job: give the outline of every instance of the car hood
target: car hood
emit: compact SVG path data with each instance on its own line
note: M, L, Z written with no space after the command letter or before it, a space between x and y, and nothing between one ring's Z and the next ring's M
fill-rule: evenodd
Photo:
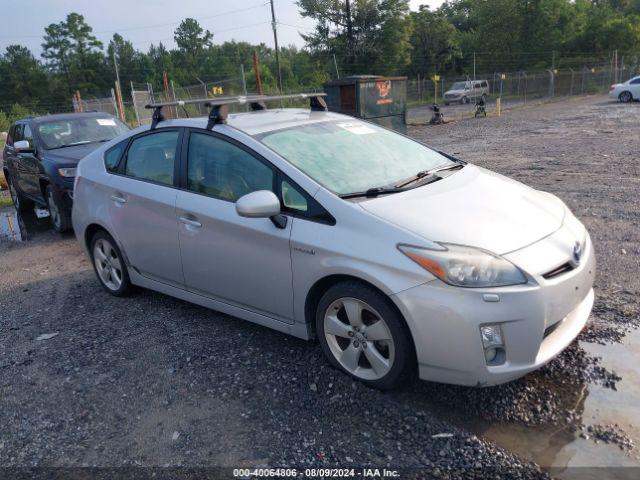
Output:
M80 160L93 151L100 147L103 143L93 143L89 144L79 145L44 151L44 158L50 161L58 164L67 166L77 164Z
M385 220L430 240L478 247L499 254L504 254L529 245L549 235L561 227L565 212L565 205L554 196L531 188L493 172L468 164L462 169L439 181L401 193L378 198L360 203L365 210Z

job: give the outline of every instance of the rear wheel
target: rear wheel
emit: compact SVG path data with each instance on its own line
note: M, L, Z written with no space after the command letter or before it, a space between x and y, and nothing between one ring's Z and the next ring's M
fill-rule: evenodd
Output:
M19 192L16 186L15 186L13 178L11 177L7 178L9 189L10 195L14 204L14 206L19 213L23 213L29 210L33 209L34 205L33 201L32 201Z
M119 249L116 243L108 233L104 231L99 231L94 236L91 242L91 253L93 266L96 273L101 284L106 291L115 296L124 296L130 293L132 288L126 265Z
M621 102L626 103L630 102L634 99L633 98L632 94L628 91L624 91L620 93L618 98Z
M53 226L56 231L62 233L71 229L71 215L69 211L62 206L59 198L59 194L56 193L51 185L48 185L45 190L45 194L48 208L50 213L50 218Z
M414 357L412 340L404 321L392 306L384 295L371 287L354 281L338 283L329 289L321 298L316 313L316 330L323 351L332 365L368 385L380 389L390 389L396 387L410 379Z

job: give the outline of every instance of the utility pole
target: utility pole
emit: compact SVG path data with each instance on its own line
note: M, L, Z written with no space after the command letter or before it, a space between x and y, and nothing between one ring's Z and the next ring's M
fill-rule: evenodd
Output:
M352 66L353 38L353 28L352 21L350 0L345 0L345 13L347 28L347 56L350 70ZM352 71L347 73L354 73Z
M116 76L116 80L118 84L120 84L119 69L118 70L117 55L115 50L115 46L114 44L113 53L113 59L115 70Z
M473 75L474 81L476 78L476 53L474 50L473 57Z
M254 49L253 54L253 65L256 83L257 93L262 96L262 86L260 73L258 60L256 51Z
M274 37L275 49L276 62L278 74L279 90L280 94L284 93L283 92L282 79L280 63L279 58L279 50L277 32L277 24L275 15L274 4L274 0L270 0L271 11L272 17L272 25Z

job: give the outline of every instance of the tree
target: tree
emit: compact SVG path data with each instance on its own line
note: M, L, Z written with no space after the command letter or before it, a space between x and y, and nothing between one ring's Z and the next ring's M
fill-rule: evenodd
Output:
M412 46L410 72L414 74L429 75L445 71L452 61L461 57L460 38L455 28L442 13L430 11L427 6L421 6L418 12L411 12L411 18L414 25L410 39Z
M0 57L0 77L2 81L0 85L0 104L16 103L33 105L46 98L48 88L46 75L42 66L34 57L32 53L26 47L19 45L11 45L6 48L5 54Z
M182 68L186 70L185 74L191 74L189 78L192 82L202 71L202 61L206 50L210 48L212 44L213 34L208 30L204 30L196 20L191 18L187 18L181 22L179 26L174 33L174 38L178 47L178 61Z
M403 68L409 63L411 46L409 42L411 23L408 18L408 0L356 0L351 3L339 0L299 0L297 4L300 8L302 16L312 18L317 21L315 32L303 36L309 49L317 55L334 54L341 58L342 69L349 73L391 73Z
M45 28L45 35L42 55L54 72L63 75L69 92L79 89L88 90L95 90L97 79L104 78L100 75L104 70L104 59L101 53L102 44L92 34L92 29L85 21L82 15L75 13L70 13L65 20L56 24L51 24Z

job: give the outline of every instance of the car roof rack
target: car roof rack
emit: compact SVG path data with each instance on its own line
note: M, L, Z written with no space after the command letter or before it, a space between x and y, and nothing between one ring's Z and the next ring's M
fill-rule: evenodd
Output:
M193 105L200 104L211 108L209 115L209 120L206 129L211 130L215 124L225 124L228 113L228 105L237 104L241 105L248 104L252 111L266 110L266 102L287 100L292 99L309 99L310 103L310 107L312 111L328 111L327 105L324 99L327 93L299 93L297 94L277 95L273 96L261 95L233 96L184 100L156 103L149 103L144 107L148 109L153 109L151 128L153 130L157 127L158 123L165 120L162 110L165 107Z

